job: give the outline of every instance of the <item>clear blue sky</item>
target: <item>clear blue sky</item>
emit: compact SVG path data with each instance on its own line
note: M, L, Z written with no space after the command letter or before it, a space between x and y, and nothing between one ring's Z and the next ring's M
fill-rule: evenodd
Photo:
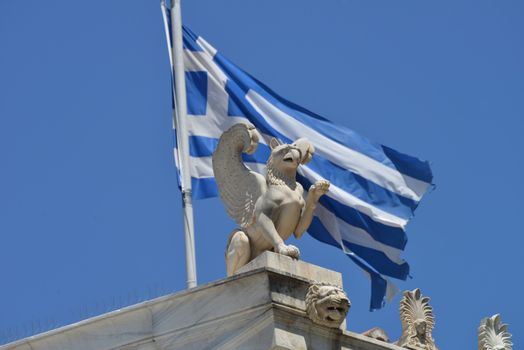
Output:
M411 265L412 280L397 283L401 289L419 288L432 299L437 321L434 337L441 349L475 349L479 319L498 312L510 326L516 349L524 347L523 257L524 137L524 3L520 0L406 0L246 1L186 0L183 4L184 23L211 43L224 55L287 98L376 141L432 162L437 188L424 199L408 229L409 243L404 256ZM169 67L159 1L127 1L1 0L0 5L0 339L28 335L34 327L68 323L158 294L182 290L186 286L180 200L172 157L171 111ZM383 327L394 340L399 336L398 297L382 311L368 313L369 281L342 252L306 237L297 242L306 261L342 272L353 306L348 317L349 330L361 332L375 326ZM199 283L204 283L225 277L223 254L228 233L234 226L218 199L195 202L196 236Z

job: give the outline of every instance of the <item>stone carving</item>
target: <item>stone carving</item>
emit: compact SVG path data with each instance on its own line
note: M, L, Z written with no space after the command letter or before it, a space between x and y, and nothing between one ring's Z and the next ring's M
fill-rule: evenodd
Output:
M478 330L478 350L512 350L512 342L510 341L511 335L507 329L507 324L502 324L500 318L500 314L496 314L489 318L485 318L481 321L480 326Z
M397 344L398 346L415 350L438 350L432 337L432 330L435 324L432 308L429 304L429 298L421 296L421 292L418 288L412 291L405 291L402 299L400 303L400 316L402 324L402 334Z
M220 196L226 207L228 213L240 227L232 232L228 240L226 255L227 275L231 276L238 269L265 251L269 250L298 259L301 252L294 246L283 243L292 233L299 239L310 225L316 205L320 197L328 191L330 183L326 181L318 181L310 187L308 198L304 200L302 186L296 182L296 172L300 164L305 164L313 157L314 146L304 138L298 139L291 145L281 144L274 138L270 141L271 154L267 163L267 177L247 168L242 161L242 153L252 154L256 150L260 136L253 125L240 123L233 126L222 134L212 159L214 174L219 190Z
M314 283L308 289L305 300L306 306L306 311L309 318L315 323L334 328L338 328L344 320L349 310L351 304L345 292L340 287L327 283Z
M388 343L390 342L390 339L384 330L378 327L375 327L363 333L362 334L368 337L381 341Z

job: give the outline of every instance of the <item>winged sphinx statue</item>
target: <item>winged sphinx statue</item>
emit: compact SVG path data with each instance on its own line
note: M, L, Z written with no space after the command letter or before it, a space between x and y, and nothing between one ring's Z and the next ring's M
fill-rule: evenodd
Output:
M247 168L242 159L242 153L252 154L256 150L260 137L254 126L250 124L239 123L234 125L221 136L212 158L214 175L217 183L220 195L228 213L240 227L232 232L229 237L226 252L227 275L230 276L241 267L265 251L269 250L298 259L300 255L299 249L292 245L287 245L283 242L293 234L299 239L310 225L317 202L329 189L329 182L321 180L310 187L307 199L303 198L303 188L296 180L296 173L299 166L308 162L314 154L314 147L308 140L301 138L290 144L282 144L273 137L270 142L271 153L266 165L267 173L266 177Z
M484 318L481 322L480 326L478 330L478 350L512 350L511 334L508 332L506 324L502 324L500 318L500 314L497 314L489 318Z
M400 303L400 315L402 326L402 334L397 343L398 346L414 350L438 350L431 334L435 324L432 307L429 304L429 298L421 296L421 292L418 288L412 291L405 291L402 299Z

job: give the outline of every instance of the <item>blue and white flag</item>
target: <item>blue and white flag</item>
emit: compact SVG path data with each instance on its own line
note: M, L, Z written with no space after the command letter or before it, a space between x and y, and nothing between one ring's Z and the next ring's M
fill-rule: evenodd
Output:
M232 63L202 38L184 27L183 32L184 59L187 97L187 126L189 137L193 198L199 199L217 196L218 190L213 174L211 157L222 133L237 122L250 122L256 127L263 137L255 154L243 157L246 164L253 170L265 173L265 165L270 153L268 142L272 136L284 143L291 143L301 137L305 137L315 145L315 155L307 165L299 167L298 180L306 190L318 180L325 179L331 183L329 192L321 198L308 233L319 241L332 245L340 249L368 274L372 282L371 310L381 308L386 299L390 299L397 291L386 276L404 280L409 276L409 265L400 257L407 241L405 228L424 194L432 185L432 174L428 163L373 142L346 127L334 124L326 119L282 98L262 83ZM162 6L168 43L171 44L169 8Z

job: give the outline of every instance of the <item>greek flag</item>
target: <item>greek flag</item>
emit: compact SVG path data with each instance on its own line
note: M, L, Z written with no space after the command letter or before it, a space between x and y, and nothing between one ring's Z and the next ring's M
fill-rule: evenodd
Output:
M398 291L387 277L405 280L409 274L409 265L400 257L407 241L405 227L423 196L432 185L432 174L428 163L373 142L344 126L338 125L283 98L256 79L232 63L201 37L184 27L183 32L184 59L187 97L187 125L190 149L190 169L192 180L193 198L199 199L217 196L218 190L213 175L211 157L222 133L234 124L247 121L255 125L263 137L255 154L243 157L246 164L253 170L265 173L265 165L270 153L268 145L270 138L274 137L284 143L291 143L301 137L307 137L316 147L315 155L307 165L299 167L298 180L306 190L319 179L327 179L331 184L329 192L321 198L308 233L317 240L338 247L369 276L372 282L371 309L378 309ZM171 44L169 8L162 6L167 40ZM179 163L175 145L175 157Z

